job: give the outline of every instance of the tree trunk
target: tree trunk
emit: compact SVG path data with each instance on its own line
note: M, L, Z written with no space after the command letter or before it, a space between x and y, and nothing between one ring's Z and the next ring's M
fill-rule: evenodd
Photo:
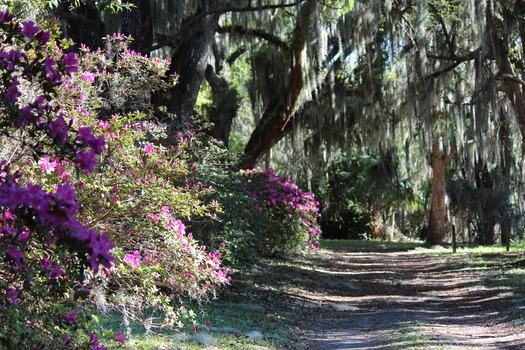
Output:
M78 6L74 6L71 1L62 1L56 11L56 15L62 22L62 28L64 36L73 40L77 46L81 44L81 43L94 50L102 46L102 39L105 33L104 26L101 15L97 8L92 4L88 3Z
M122 11L123 19L122 32L127 35L131 35L134 39L130 46L131 49L144 54L150 54L144 50L150 48L153 44L153 22L151 5L150 0L133 0L127 2L134 5L133 9Z
M290 82L288 85L288 90L276 95L283 97L274 103L270 103L264 112L262 117L252 134L245 148L243 156L240 162L240 167L246 169L254 167L259 159L266 153L283 137L284 131L294 112L299 95L301 92L304 84L302 76L302 53L305 47L308 25L316 0L308 0L302 4L298 13L296 25L293 36L293 47L291 51L290 64Z
M182 30L184 34L181 37L181 42L173 56L171 65L169 71L170 74L176 73L179 77L178 83L170 92L169 102L167 104L167 111L176 115L180 123L187 124L193 114L195 105L200 88L204 78L206 66L217 24L220 16L219 15L199 16L207 10L199 7L194 16L187 20Z
M515 110L518 124L522 137L523 144L525 145L525 98L522 92L521 86L518 82L509 80L506 92L509 99ZM514 77L514 72L508 54L508 49L503 40L497 38L499 56L498 63L500 72L506 77Z
M512 160L512 156L510 136L509 122L505 111L501 108L499 112L500 114L500 138L503 163L502 172L504 184L505 205L504 205L501 234L501 240L502 244L506 243L510 233L509 220L508 220L510 208L510 179Z
M238 99L237 90L234 88L230 88L228 82L223 78L216 74L212 66L208 65L206 69L205 76L212 90L213 100L213 105L208 112L210 122L214 123L214 127L211 132L213 137L222 141L226 147L229 147L229 135L231 130L233 119L236 117L238 105Z
M442 150L439 141L435 141L432 147L431 161L430 163L433 175L432 196L427 235L426 239L427 243L434 244L442 243L446 236L447 224L446 202L445 204L446 192L445 169L448 162L455 154L458 150L455 147L447 157Z

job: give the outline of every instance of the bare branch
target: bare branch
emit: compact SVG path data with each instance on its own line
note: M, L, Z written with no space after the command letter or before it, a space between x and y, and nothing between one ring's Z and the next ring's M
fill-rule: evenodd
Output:
M231 13L256 12L260 11L294 7L298 6L306 0L301 0L290 3L271 5L254 6L238 7L229 7L219 8L212 10L202 12L197 14L189 19L179 30L175 35L171 36L149 48L144 51L149 52L168 46L174 48L177 39L186 32L185 29L189 27L199 20L205 17L212 15L221 15L227 13Z
M256 12L260 11L277 9L295 7L307 0L301 0L290 3L271 5L254 6L238 7L230 7L218 8L213 10L205 11L196 15L187 22L184 26L189 26L195 21L207 16L212 15L221 15L227 13L231 13Z

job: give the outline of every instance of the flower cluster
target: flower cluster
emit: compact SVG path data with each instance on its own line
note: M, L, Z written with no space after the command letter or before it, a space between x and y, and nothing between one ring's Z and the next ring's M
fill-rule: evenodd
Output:
M247 184L246 193L258 201L255 210L268 218L270 224L266 234L271 238L266 248L280 248L285 249L300 246L305 242L309 248L314 249L318 248L321 231L317 220L319 216L319 204L313 194L302 191L286 177L279 177L273 169L265 170L248 170L244 173L250 180Z
M4 208L4 219L1 230L0 242L13 261L13 269L18 273L23 266L24 251L28 243L35 239L42 239L36 235L40 235L48 245L63 243L69 251L76 252L82 257L87 253L89 257L89 263L94 271L98 271L99 265L103 264L108 266L113 258L108 251L114 246L106 235L101 235L93 230L88 229L75 219L78 207L75 190L67 183L57 187L56 191L52 193L45 192L39 185L29 183L26 187L19 184L19 175L11 173L10 167L4 160L0 165L0 207Z
M77 314L67 310L68 294L85 298L89 292L84 285L84 269L96 271L102 266L109 266L114 257L109 252L114 246L107 235L88 228L78 220L79 206L76 192L62 166L66 162L88 173L93 171L97 155L104 153L105 138L95 136L91 128L76 129L74 121L61 104L58 93L78 70L76 54L63 52L51 38L50 32L42 30L32 21L21 23L11 14L0 11L0 131L11 140L4 152L11 152L8 160L0 160L0 272L0 325L0 345L10 348L23 348L44 347L62 339L63 330L77 325ZM26 169L39 168L47 175L53 174L58 182L46 187L45 178L27 176ZM44 335L35 341L34 334Z
M33 22L29 21L23 24L18 23L11 14L0 12L0 39L5 50L0 50L0 78L2 83L0 87L0 108L3 113L3 126L12 126L25 129L35 140L43 135L47 136L47 143L58 151L61 156L72 157L81 169L88 172L92 171L96 162L95 156L101 154L104 144L104 139L95 137L90 129L82 130L83 134L80 139L74 136L77 132L72 126L72 122L60 110L60 105L52 103L59 87L63 85L66 79L78 71L76 53L65 53L58 49L51 53L43 49L49 43L50 33L39 29ZM22 89L33 92L23 94ZM55 57L50 57L52 53Z
M150 104L152 94L157 91L166 89L176 83L176 76L166 77L165 73L169 69L170 59L150 58L127 48L133 38L118 34L112 34L103 38L105 45L104 49L99 48L96 52L91 52L84 46L81 51L81 64L84 70L80 78L92 85L97 94L97 101L102 109L102 114L109 115L116 113L127 113L139 110L143 112L152 111ZM137 83L137 77L140 77L140 84Z

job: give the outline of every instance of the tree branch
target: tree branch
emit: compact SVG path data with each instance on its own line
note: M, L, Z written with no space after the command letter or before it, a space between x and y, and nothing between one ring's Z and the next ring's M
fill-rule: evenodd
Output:
M516 76L512 74L499 72L496 76L496 79L500 79L509 80L513 82L521 85L525 87L525 81Z
M454 69L459 65L464 62L475 59L480 50L479 48L477 49L467 54L468 55L460 56L453 55L451 56L437 55L427 54L427 57L431 59L452 61L454 62L449 66L435 72L431 74L427 75L427 78L436 78L441 75L446 73Z
M271 5L256 6L236 7L231 7L219 8L212 10L202 12L197 14L188 20L179 30L175 35L168 37L164 40L145 50L145 52L151 52L164 47L168 46L173 48L176 46L175 43L178 38L186 32L185 29L204 17L212 15L221 15L227 13L231 13L235 12L239 13L246 12L254 12L259 11L293 7L297 6L307 0L301 0L290 3Z
M241 7L232 7L218 8L213 10L205 11L196 15L187 22L182 29L187 26L191 25L193 22L210 15L221 15L226 13L230 13L237 12L235 13L252 12L256 12L266 10L270 10L284 8L294 7L307 0L300 0L290 3L281 4L273 5L251 6ZM177 36L180 35L180 30Z
M257 37L267 41L277 47L281 48L286 51L290 50L289 46L282 40L278 37L274 35L268 33L262 30L256 29L249 29L243 26L239 25L230 25L228 26L218 26L216 31L222 34L226 33Z
M457 146L454 146L454 147L451 151L448 156L445 156L443 160L444 164L447 164L456 154L458 150Z

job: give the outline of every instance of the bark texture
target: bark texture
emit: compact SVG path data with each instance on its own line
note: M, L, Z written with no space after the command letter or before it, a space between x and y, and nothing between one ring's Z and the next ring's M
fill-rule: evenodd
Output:
M454 148L449 155L444 155L440 142L437 141L433 143L430 163L432 170L433 178L431 207L429 217L429 221L427 235L426 239L427 243L434 244L441 243L445 240L447 231L447 224L448 222L446 208L446 175L445 170L447 164L457 151L457 148Z
M205 9L199 8L194 16L187 21L177 49L172 57L172 61L169 72L171 74L176 74L180 77L177 84L170 93L169 101L167 105L168 112L176 115L179 122L183 124L187 124L192 116L200 87L204 79L207 62L210 52L217 24L218 26L219 15L202 16L200 15Z
M205 74L206 79L211 87L213 96L213 104L208 113L210 121L215 125L211 132L213 137L222 141L227 148L229 145L229 137L233 120L236 117L238 105L238 98L236 88L230 88L227 80L215 73L215 72L212 66L208 65Z

